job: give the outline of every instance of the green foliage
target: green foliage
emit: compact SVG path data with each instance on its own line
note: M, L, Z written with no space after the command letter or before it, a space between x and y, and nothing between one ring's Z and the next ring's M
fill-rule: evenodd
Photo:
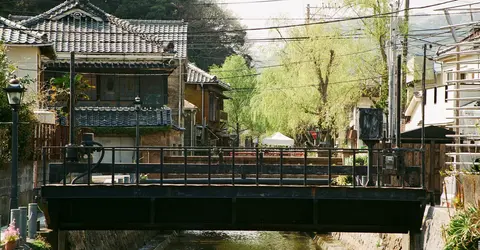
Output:
M309 26L308 29L300 28L290 30L289 35L293 37L311 37L305 40L287 42L284 47L278 50L277 55L282 66L265 70L260 77L251 101L254 122L262 124L266 129L268 133L279 131L292 137L306 133L309 128L320 128L333 137L339 132L344 130L348 124L350 112L360 97L360 83L351 80L356 79L354 61L355 53L362 49L362 43L341 38L340 27L333 25L323 25L319 26ZM322 39L328 37L332 39Z
M343 176L339 176L333 179L332 182L333 185L345 186L349 186L353 184L353 177L351 175L345 176L341 175Z
M43 93L44 97L42 98L45 103L47 107L61 107L60 115L65 115L69 112L70 89L70 77L68 73L60 77L50 79L47 87ZM89 96L87 95L87 91L94 88L81 74L77 74L74 80L76 88L75 87L76 100L74 101L88 100Z
M365 154L361 153L363 154L358 154L355 156L355 160L356 166L366 166L368 163L368 154ZM353 165L353 156L349 156L351 157L345 158L345 164L348 165Z
M39 235L38 235L36 239L31 242L28 243L28 246L32 248L34 250L48 250L52 249L51 245L47 242L45 238L44 238Z
M458 210L456 214L452 217L448 226L444 230L444 235L446 243L444 249L447 250L462 250L477 249L477 245L480 239L480 212L477 207L472 206L464 210Z
M34 127L37 122L31 109L30 108L31 103L24 97L24 101L19 110L19 130L18 134L19 154L19 160L30 160L33 156L34 148L33 150ZM12 122L12 111L6 95L3 91L3 87L6 87L10 78L14 76L15 68L12 64L10 64L6 56L6 48L0 43L0 88L2 88L0 91L0 123L8 123ZM8 162L11 161L11 124L0 124L0 163ZM28 85L32 82L28 77L19 79L22 84L28 88Z
M250 101L253 95L253 90L256 84L256 73L255 69L251 68L243 57L238 55L234 55L227 58L221 66L213 65L210 69L210 73L217 76L219 79L226 78L222 81L228 82L234 90L227 92L227 95L232 99L225 100L224 109L229 115L229 119L228 120L230 128L235 128L237 123L244 129L249 129L252 133L257 135L263 132L261 128L256 126L257 125L252 122Z
M364 89L365 94L371 98L377 108L387 108L388 104L388 67L387 52L388 47L385 46L389 38L390 18L388 14L384 17L364 19L360 19L358 26L362 29L367 38L369 46L363 47L367 49L374 49L376 53L371 53L359 58L356 70L358 76L362 78L373 78L369 87ZM387 13L391 11L389 5L390 1L386 0L343 0L344 4L353 8L358 16L365 15L375 15ZM378 99L372 97L380 95ZM402 27L403 30L409 30L405 27Z

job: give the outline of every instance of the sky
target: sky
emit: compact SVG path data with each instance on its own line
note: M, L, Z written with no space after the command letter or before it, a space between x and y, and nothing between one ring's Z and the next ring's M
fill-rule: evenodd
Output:
M263 27L276 25L269 19L279 17L284 18L279 22L286 23L303 23L306 16L306 7L308 3L312 7L321 7L333 2L339 2L341 1L318 0L274 0L270 2L263 0L217 0L218 3L230 3L228 4L221 4L221 6L230 10L236 18L239 18L241 23L248 28ZM271 50L266 48L273 43L254 43L251 48L250 51L258 65L262 65L271 60ZM433 13L435 9L462 4L479 2L474 0L459 0L455 2L426 9L411 11L418 13ZM334 9L316 8L311 11L320 10L326 15L332 17L341 18L344 13L346 13L346 8ZM263 31L247 31L247 38L264 38L271 37L278 34L271 31L261 30ZM412 8L445 2L446 0L410 0L410 7ZM399 0L402 5L404 0Z

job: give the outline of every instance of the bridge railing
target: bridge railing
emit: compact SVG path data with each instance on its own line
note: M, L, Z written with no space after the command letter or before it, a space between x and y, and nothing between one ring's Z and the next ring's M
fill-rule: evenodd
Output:
M419 165L409 163L415 163L417 158L421 157L421 149L401 149L404 153L401 158L404 163L397 166L391 166L386 163L386 157L394 154L391 150L379 149L350 149L328 148L315 149L307 148L226 148L192 147L93 147L80 146L76 148L78 155L78 160L67 159L67 151L66 147L46 147L42 148L43 168L42 185L142 185L146 184L157 185L232 185L327 186L378 187L423 188L422 177L425 173ZM47 153L52 148L57 148L63 153L59 162L49 162Z

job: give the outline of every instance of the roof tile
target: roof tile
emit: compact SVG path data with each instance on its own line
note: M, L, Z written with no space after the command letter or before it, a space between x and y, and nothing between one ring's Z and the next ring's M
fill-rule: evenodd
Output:
M73 1L69 0L39 15L24 20L19 23L34 30L45 32L51 41L55 42L55 49L59 52L69 52L73 50L77 52L94 53L164 53L164 49L169 42L173 42L180 57L186 58L187 52L187 23L183 21L149 20L133 20L121 19L107 13L87 1Z

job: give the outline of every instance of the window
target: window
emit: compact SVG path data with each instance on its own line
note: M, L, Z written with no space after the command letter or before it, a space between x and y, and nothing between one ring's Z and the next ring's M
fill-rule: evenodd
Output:
M444 100L445 98L445 103L449 102L448 101L448 85L445 85L445 92L444 97L445 95Z
M209 95L209 120L212 121L216 121L217 103L217 99L214 93L210 92Z
M153 76L125 75L121 76L107 75L101 75L97 77L97 94L100 98L101 101L114 101L133 102L136 96L140 95L143 105L147 107L155 107L159 108L166 104L167 104L167 94L168 88L166 76Z
M434 91L433 89L434 93L434 98L433 103L436 104L437 102L437 87L434 87Z

